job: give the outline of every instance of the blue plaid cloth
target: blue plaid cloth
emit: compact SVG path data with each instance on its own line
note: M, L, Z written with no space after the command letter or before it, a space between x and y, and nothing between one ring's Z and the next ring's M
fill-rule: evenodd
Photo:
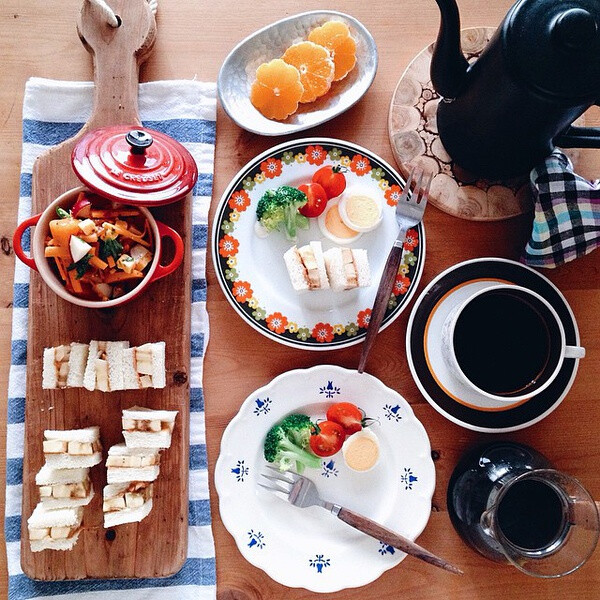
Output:
M522 262L530 266L553 268L589 253L600 245L600 186L598 181L591 182L574 173L572 164L565 154L556 149L542 165L531 172L531 182L535 198L535 211L532 234L522 257Z
M7 427L6 509L5 530L9 579L9 600L59 596L73 600L89 600L92 591L94 600L153 600L213 600L216 596L215 555L210 513L202 383L202 361L208 338L205 271L208 213L212 191L216 116L216 85L192 81L170 81L141 84L139 90L139 110L144 125L168 134L184 144L197 161L200 175L193 193L192 308L192 324L190 422L189 527L188 557L181 571L173 577L161 579L136 579L47 582L33 581L23 574L20 565L20 536L26 376L26 349L28 306L29 269L17 260L15 268L12 337L12 353L9 380ZM23 148L18 215L19 223L31 214L31 174L34 159L50 147L74 135L91 114L93 87L89 82L61 82L33 78L26 83L23 115ZM28 239L24 238L23 248L28 251Z

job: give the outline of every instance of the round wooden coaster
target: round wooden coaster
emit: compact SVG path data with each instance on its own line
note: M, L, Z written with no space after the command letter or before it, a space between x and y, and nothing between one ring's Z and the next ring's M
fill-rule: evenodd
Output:
M438 134L436 118L439 96L435 91L430 79L430 66L434 42L415 57L399 80L391 102L388 125L391 147L400 170L406 178L413 165L420 165L434 174L429 201L442 210L454 216L476 221L493 221L505 219L529 212L533 207L533 199L529 183L529 173L509 181L488 181L471 175L453 163L443 146ZM462 29L461 38L463 51L469 61L477 59L496 30L492 26ZM568 151L569 156L575 162L578 152Z

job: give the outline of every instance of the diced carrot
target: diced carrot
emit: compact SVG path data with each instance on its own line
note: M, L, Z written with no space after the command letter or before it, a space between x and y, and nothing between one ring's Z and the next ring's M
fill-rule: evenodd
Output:
M123 281L131 279L140 279L144 277L144 274L139 271L135 270L130 273L120 272L116 272L108 275L105 280L105 283L113 283L119 281Z
M67 282L68 278L67 273L59 257L54 257L55 262L57 266L59 273L63 281Z
M99 258L95 256L94 256L90 259L89 264L91 265L102 270L106 269L108 266L108 264Z
M98 235L95 233L88 235L79 235L78 237L84 241L88 243L96 243L98 240Z
M109 266L109 267L114 268L116 263L112 255L109 255L107 258L107 262Z
M117 234L122 236L126 238L129 238L147 247L151 244L143 239L138 235L133 234L127 230L115 225L115 230Z
M76 274L75 270L66 270L73 288L74 293L81 293L82 291L82 287L80 281L76 278Z
M61 257L70 258L70 252L65 248L57 246L49 246L45 248L45 258L56 258Z

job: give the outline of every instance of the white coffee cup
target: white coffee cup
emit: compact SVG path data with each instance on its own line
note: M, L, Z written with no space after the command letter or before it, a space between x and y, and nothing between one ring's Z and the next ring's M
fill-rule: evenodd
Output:
M475 292L450 312L445 321L442 330L442 354L452 375L465 389L493 400L513 403L533 397L547 389L559 374L565 359L582 359L585 355L584 347L567 345L564 327L556 311L547 300L535 292L524 287L508 284L499 284ZM473 381L476 377L471 372L471 379L465 372L466 363L461 366L460 355L465 353L457 350L457 344L463 343L456 339L457 325L460 321L470 318L468 309L472 309L477 298L506 305L506 298L510 298L512 303L517 300L531 308L532 319L538 318L547 331L547 358L542 370L532 376L526 385L500 393L487 390ZM482 344L488 348L494 345L494 339L485 338L485 322L471 324L471 328L480 327ZM505 328L510 329L512 322L508 321ZM505 378L510 380L510 374L504 373ZM503 374L498 370L497 374L500 378ZM481 352L482 361L486 355ZM465 328L464 322L459 326ZM538 317L533 316L534 311Z

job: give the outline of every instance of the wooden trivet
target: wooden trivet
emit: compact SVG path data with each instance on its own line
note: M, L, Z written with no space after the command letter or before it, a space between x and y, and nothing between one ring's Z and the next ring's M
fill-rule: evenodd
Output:
M438 208L452 215L469 220L484 221L495 221L510 218L530 211L533 207L533 199L529 184L529 173L508 181L488 181L471 175L453 163L443 146L438 134L436 116L437 108L440 98L434 89L430 77L430 65L434 47L433 42L416 56L400 78L392 99L388 121L390 143L397 163L402 174L407 177L413 165L420 165L434 174L429 201ZM495 31L493 27L464 28L461 33L462 48L468 61L477 60ZM575 164L579 153L575 150L567 152Z

